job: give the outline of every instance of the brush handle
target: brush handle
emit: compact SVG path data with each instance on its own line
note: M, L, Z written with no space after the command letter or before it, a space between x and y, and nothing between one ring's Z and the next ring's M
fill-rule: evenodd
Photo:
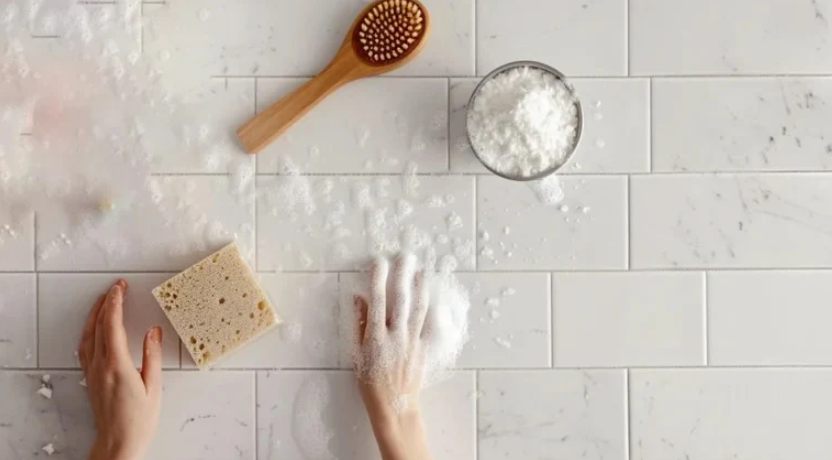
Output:
M362 76L361 65L354 56L343 47L333 60L321 73L287 95L257 115L236 131L242 145L247 152L253 154L257 153L265 147L292 125L296 121L333 91L344 84Z

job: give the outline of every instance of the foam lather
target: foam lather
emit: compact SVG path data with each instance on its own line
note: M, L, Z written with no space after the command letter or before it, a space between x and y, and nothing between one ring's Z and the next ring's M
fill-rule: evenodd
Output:
M258 284L250 268L241 256L235 243L231 243L155 288L152 293L199 368L206 369L214 364L217 360L239 348L275 326L279 322L275 312L265 293Z

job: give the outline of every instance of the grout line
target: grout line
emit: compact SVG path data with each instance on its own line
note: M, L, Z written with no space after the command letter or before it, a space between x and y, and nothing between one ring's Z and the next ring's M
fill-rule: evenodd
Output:
M629 460L633 458L631 437L632 435L631 431L632 421L632 413L630 405L631 396L630 395L630 369L625 369L625 390L624 394L625 402L625 434L626 432L625 441L625 446L626 458Z
M626 221L626 229L627 235L626 240L627 244L626 255L627 262L626 270L631 272L632 266L632 205L631 184L631 180L630 176L627 176L626 181L626 196L627 204Z
M480 233L479 228L479 206L478 206L480 182L478 178L474 178L474 195L473 199L474 219L474 267L476 272L480 271L479 262L479 254L480 250L479 237Z
M710 318L709 309L710 304L708 282L708 274L706 271L703 275L703 295L704 305L703 311L704 319L703 317L704 335L704 347L705 365L709 366L711 361L710 354Z
M630 49L631 45L630 30L631 32L630 23L630 0L625 0L626 15L625 28L626 57L626 72L627 76L631 76L631 53Z
M651 77L648 81L648 124L647 128L648 132L648 173L653 173L653 168L654 159L653 161L654 149L653 135L654 129L653 127L654 121L653 92L653 80Z
M622 371L643 370L648 371L713 372L724 370L758 371L799 370L815 371L819 370L832 372L832 362L828 364L756 364L712 365L708 366L696 365L688 366L684 365L650 366L637 365L629 366L605 366L593 365L577 367L573 366L567 366L550 368L546 367L460 367L450 369L449 372L542 372L595 370L612 371ZM240 373L263 372L353 372L352 368L346 367L214 367L212 372L235 372ZM5 371L26 372L40 371L53 372L81 372L80 367L29 367L9 366L0 368L0 373ZM189 368L163 367L163 372L205 372L195 367Z
M35 282L35 338L34 349L35 363L37 367L40 367L40 351L39 347L40 337L40 308L39 285L39 281L40 275L38 269L37 244L38 238L38 214L36 211L33 215L33 246L32 244L34 274Z
M474 425L475 429L474 434L474 447L475 459L479 460L479 422L480 416L479 409L480 387L480 370L474 370L474 384L475 382L474 391L475 389L474 398Z
M258 388L259 372L255 371L253 374L253 392L254 403L253 424L252 422L253 430L254 454L255 460L259 459L259 433L258 429L259 409L259 401Z
M456 270L455 273L464 274L490 274L513 273L541 274L554 273L620 274L631 273L681 273L706 271L716 273L749 272L780 272L797 273L820 272L832 273L832 267L825 266L823 267L735 267L731 268L721 267L655 267L626 269L622 268L614 269L606 268L590 269L564 268L554 269L550 268L530 269L510 269ZM178 270L120 270L116 268L108 270L42 270L38 271L28 270L16 270L0 271L1 275L18 274L73 274L82 275L105 274L176 274ZM364 271L356 269L333 270L257 270L256 274L265 275L333 274L350 273L363 273Z
M832 169L820 170L726 170L678 171L619 171L615 172L603 171L564 172L558 177L584 178L619 177L623 176L644 177L658 176L707 178L757 176L781 176L786 175L832 177ZM376 177L380 176L395 177L401 176L401 171L377 172L353 171L351 172L304 172L298 177ZM436 172L415 172L416 177L497 177L488 172L462 172L438 171ZM152 177L228 177L230 173L212 172L158 172L148 174ZM274 172L258 172L255 176L268 177L280 177L288 175Z
M447 100L446 111L447 116L446 121L446 130L447 128L446 136L447 164L447 170L449 173L452 171L451 162L452 145L451 130L451 120L452 116L451 109L451 80L452 79L448 78L446 88L446 102Z
M701 80L708 79L729 79L733 80L778 78L787 79L815 79L827 79L832 78L832 73L819 73L815 74L799 73L790 74L786 73L763 73L757 74L753 73L739 74L710 74L706 73L696 74L670 74L648 73L623 75L618 73L600 75L576 74L567 75L569 79L603 80L623 80L648 78ZM414 79L412 80L454 78L476 80L481 79L482 75L475 73L474 75L468 74L415 75L405 75L387 74L370 78L374 79ZM221 74L217 75L210 75L209 78L224 78L241 79L245 78L286 79L311 79L317 75L303 74ZM60 36L34 36L32 38L60 38Z
M474 67L473 71L475 76L479 74L478 64L479 58L478 56L479 52L478 29L479 17L479 8L478 6L479 0L473 0L473 6L474 10L473 13L472 36L473 41L474 45Z
M548 324L550 331L548 339L548 346L549 358L548 360L549 368L554 368L555 354L554 345L555 323L555 309L553 293L553 289L554 277L552 273L547 273L547 287L548 307L549 305L548 314L549 312Z

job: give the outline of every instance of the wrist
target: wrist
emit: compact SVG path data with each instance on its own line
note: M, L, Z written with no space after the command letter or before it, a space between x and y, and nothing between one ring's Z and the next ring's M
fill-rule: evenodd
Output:
M141 455L135 452L134 449L128 449L123 444L106 440L99 437L94 442L90 455L90 460L142 460Z

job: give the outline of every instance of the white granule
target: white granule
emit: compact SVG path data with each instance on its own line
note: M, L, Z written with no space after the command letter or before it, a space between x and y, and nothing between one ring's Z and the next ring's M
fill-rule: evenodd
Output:
M475 97L466 119L472 145L484 163L500 173L517 177L528 177L563 164L574 145L578 122L576 99L569 87L561 80L548 72L528 67L520 67L499 74L482 86Z
M549 206L555 205L561 202L565 197L564 192L559 179L557 175L550 175L538 181L532 182L529 186L533 189L537 196L539 201L543 204Z
M49 456L53 455L55 453L55 449L52 443L48 443L42 447L42 451L43 451Z
M38 394L47 399L51 399L52 397L52 393L53 393L52 389L46 386L46 385L42 385L37 391Z

